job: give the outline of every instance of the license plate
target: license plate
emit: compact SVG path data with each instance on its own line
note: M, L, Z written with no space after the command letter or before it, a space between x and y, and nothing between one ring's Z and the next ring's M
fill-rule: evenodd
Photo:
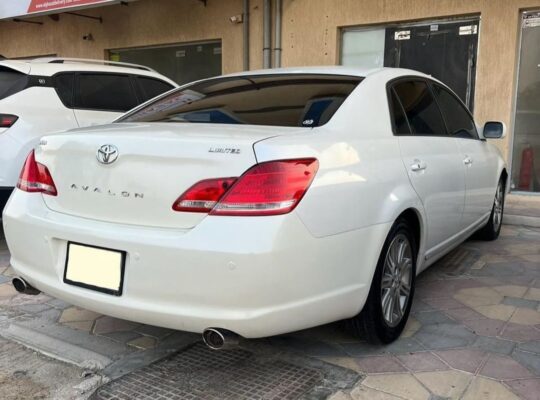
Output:
M122 292L123 279L125 264L126 252L75 243L68 243L64 280L65 283L113 295L120 296Z

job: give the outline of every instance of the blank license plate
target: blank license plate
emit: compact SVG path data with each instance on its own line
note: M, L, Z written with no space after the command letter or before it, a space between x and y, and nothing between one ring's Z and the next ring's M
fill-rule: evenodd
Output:
M126 253L122 251L113 250L97 247L73 243L68 243L66 264L64 278L64 282L73 285L118 296L122 295L122 290Z

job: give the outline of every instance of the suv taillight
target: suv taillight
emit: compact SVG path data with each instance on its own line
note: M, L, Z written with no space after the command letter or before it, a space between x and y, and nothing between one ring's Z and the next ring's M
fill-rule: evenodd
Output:
M206 180L199 182L186 191L172 206L175 211L201 212L208 212L212 215L247 216L262 216L286 214L293 210L298 204L310 186L318 170L319 164L317 160L312 158L287 160L265 162L252 167L239 178L223 178Z
M47 167L35 161L34 151L31 151L27 158L18 181L17 188L24 191L34 193L41 193L53 196L57 196L57 191L51 175Z
M9 128L14 125L18 118L17 116L8 114L0 114L0 128Z

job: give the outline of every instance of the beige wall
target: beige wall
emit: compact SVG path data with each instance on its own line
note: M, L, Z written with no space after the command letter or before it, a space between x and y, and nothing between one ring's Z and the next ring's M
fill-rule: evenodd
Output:
M242 69L242 24L231 24L228 17L242 13L242 0L209 0L206 7L199 0L142 0L125 6L117 5L80 11L85 14L103 17L103 23L92 20L64 14L60 15L60 21L55 22L48 17L35 18L31 21L41 21L44 25L33 25L25 23L0 22L0 54L9 57L20 57L47 54L54 54L65 57L104 58L105 50L123 48L221 39L223 48L223 72L230 72ZM95 41L83 41L82 36L92 32ZM259 10L254 10L255 19Z
M475 115L480 122L492 119L503 120L510 128L513 100L520 10L540 7L540 0L283 0L283 66L329 65L338 63L340 31L342 27L414 21L474 15L481 15L480 39L475 98ZM231 24L228 17L242 13L242 0L208 0L206 8L200 0L140 0L127 6L111 6L83 11L90 14L104 17L104 24L63 14L57 23L45 16L34 20L45 22L43 26L0 21L0 55L15 57L49 54L72 57L103 58L107 49L124 48L162 44L221 39L223 47L223 73L242 70L242 24ZM262 0L251 0L251 46L250 66L254 69L262 67ZM510 139L498 143L508 156ZM96 40L90 42L81 40L90 31Z

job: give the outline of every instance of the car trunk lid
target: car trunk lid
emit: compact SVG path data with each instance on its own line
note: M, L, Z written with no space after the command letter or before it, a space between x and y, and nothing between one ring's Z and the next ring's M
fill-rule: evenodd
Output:
M54 211L91 219L117 223L169 228L189 229L197 225L207 214L173 211L172 206L176 199L195 183L204 179L223 177L237 177L256 163L253 145L258 141L295 130L291 128L262 127L230 125L190 124L162 123L140 124L117 123L105 126L73 131L68 134L45 137L36 152L36 160L47 166L51 173L58 192L57 196L43 196L47 206ZM109 159L105 160L103 154L97 155L100 148L109 154ZM119 151L116 155L109 150L115 148Z

